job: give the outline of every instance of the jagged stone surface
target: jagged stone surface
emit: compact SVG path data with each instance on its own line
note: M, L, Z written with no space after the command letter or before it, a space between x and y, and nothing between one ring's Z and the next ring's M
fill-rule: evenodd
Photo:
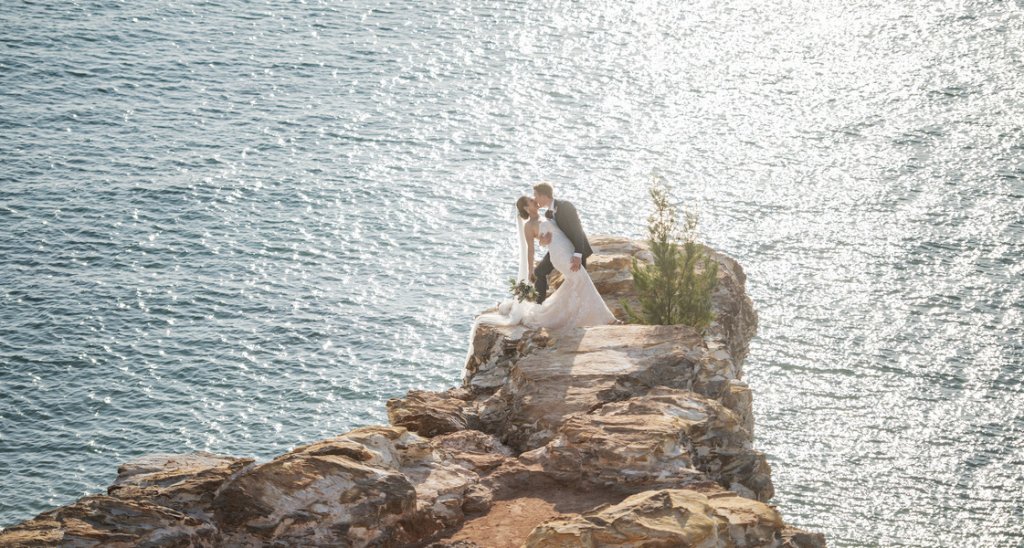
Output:
M825 534L805 531L788 525L782 532L782 548L825 548L827 544Z
M396 445L414 441L401 429L372 428L355 430L349 434L303 446L244 472L228 484L217 494L213 507L228 544L259 546L272 543L314 546L347 545L368 545L372 543L395 543L403 539L400 521L416 509L416 492L411 482L399 472Z
M507 382L480 406L479 415L483 427L517 450L531 450L547 443L561 424L571 415L596 409L605 404L643 395L657 386L688 389L716 399L726 392L737 373L735 363L726 356L709 353L700 334L687 326L660 326L628 325L583 328L565 332L552 342L551 347L535 351L515 362L510 368Z
M521 455L524 461L537 463L549 474L560 481L575 484L583 482L599 488L632 491L680 486L709 479L735 491L759 500L768 500L773 494L769 467L763 454L751 448L751 441L736 415L717 402L691 392L673 389L657 388L643 396L605 405L591 412L571 416L560 427L555 438L543 447Z
M79 548L144 546L159 547L186 547L207 548L221 545L218 529L210 523L169 508L143 501L128 500L102 495L92 495L80 499L74 503L43 513L32 519L0 532L0 547L49 547L58 546Z
M227 544L256 545L278 544L312 546L397 546L425 539L462 521L466 511L485 511L491 494L479 485L479 476L499 466L510 452L492 437L477 431L457 432L428 440L399 427L367 427L296 449L271 461L242 472L219 492L213 506Z
M706 548L781 547L784 524L779 513L768 505L726 492L706 494L691 490L659 490L641 493L627 498L619 504L596 509L582 515L568 515L539 525L526 540L525 546L529 548L610 547L683 547Z
M389 420L392 425L404 427L413 432L428 437L470 429L479 429L478 420L470 391L462 388L456 388L440 393L418 390L411 391L403 398L390 399L386 404Z
M547 330L529 330L521 326L507 326L479 325L473 334L469 356L464 370L463 387L471 391L475 395L492 393L507 382L510 367L520 359L538 348L544 348L551 342Z
M212 521L212 504L216 492L226 480L245 467L253 463L255 459L216 455L205 451L181 455L161 454L148 455L120 465L116 480L107 490L108 495L124 499L147 501L181 511L206 521Z

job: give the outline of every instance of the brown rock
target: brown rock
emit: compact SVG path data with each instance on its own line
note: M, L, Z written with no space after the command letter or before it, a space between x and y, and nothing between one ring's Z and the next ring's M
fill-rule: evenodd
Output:
M749 434L752 440L754 435L753 399L752 393L749 387L745 382L736 380L730 380L727 385L727 389L720 395L719 400L724 406L735 413L738 417L743 427Z
M468 391L460 388L440 393L417 390L410 391L404 398L387 400L388 421L393 425L403 427L422 436L430 437L467 429L476 424L475 410Z
M590 490L578 490L571 487L554 485L546 481L519 483L512 497L497 499L486 514L469 518L461 528L447 538L452 541L469 541L488 548L521 548L528 535L539 524L567 513L585 512L603 504L621 502L622 496L610 496L606 493Z
M482 426L517 450L529 450L545 445L568 416L598 408L604 404L641 395L658 386L690 389L710 397L717 397L725 391L737 373L734 362L720 350L709 354L701 336L691 328L684 326L657 326L630 325L581 328L565 332L547 348L535 350L512 364L508 381L501 389L479 406L479 415Z
M409 446L402 454L401 472L415 485L417 501L416 512L405 520L406 528L415 532L415 538L426 538L460 524L465 518L465 513L478 513L486 511L493 498L490 489L480 483L480 477L501 466L511 452L493 437L478 431L460 431L436 437L424 443Z
M722 545L719 541L719 524L713 509L705 496L693 491L680 490L646 491L628 498L618 504L579 515L569 515L549 521L535 528L524 544L527 548L581 547L623 547L640 545L654 547L716 547Z
M399 545L422 541L462 522L466 512L484 512L492 499L489 490L480 484L480 476L500 466L511 453L491 436L478 431L462 431L440 435L428 440L399 427L367 427L298 448L269 462L245 470L223 487L213 505L228 544L255 545L270 543L309 546L342 546Z
M115 482L107 489L108 495L118 498L147 501L174 509L207 521L212 520L212 504L216 490L231 476L255 461L250 458L240 458L216 455L205 451L179 455L158 454L145 456L121 465Z
M728 491L707 495L709 503L714 509L720 523L720 536L731 541L727 546L765 546L778 545L781 541L781 533L785 525L780 514L772 507Z
M493 436L476 430L465 430L436 437L430 440L430 446L439 451L438 455L448 462L453 462L473 471L482 476L487 474L508 461L512 455L512 451Z
M749 342L756 333L758 322L758 316L750 298L746 293L745 286L746 276L740 264L730 257L716 250L703 246L706 253L718 263L718 286L713 297L713 307L716 318L705 332L707 339L721 341L730 355L738 364L742 364L749 352Z
M661 490L644 492L630 497L615 505L599 508L581 515L567 515L547 522L537 527L526 540L525 546L532 548L605 547L625 547L629 546L718 548L780 546L783 522L776 511L767 505L726 492L707 495L691 490Z
M394 444L411 441L403 429L359 429L347 435L304 446L243 472L225 485L217 495L213 505L217 521L225 535L226 544L256 546L273 543L310 546L363 546L398 542L405 539L400 522L416 509L416 492L410 480L390 466L398 462Z
M607 404L591 412L574 415L561 425L554 439L542 448L522 454L522 461L539 463L546 472L560 481L572 483L584 482L602 488L632 491L681 486L708 478L761 500L768 500L773 494L769 467L762 453L752 449L749 433L743 428L737 416L718 402L694 393L675 389L656 388L646 394L625 401Z
M783 542L780 548L826 548L826 540L824 534L809 532L793 527L787 526L782 533L782 538Z
M464 371L463 386L474 394L491 394L507 381L511 365L537 348L543 348L549 343L550 337L546 330L533 331L521 326L497 326L484 324L475 326L472 336L470 352Z
M207 522L166 507L143 501L126 500L102 495L86 496L72 504L41 514L35 518L0 532L0 547L43 547L62 546L80 548L99 546L110 547L147 546L156 547L211 547L221 545L217 528Z

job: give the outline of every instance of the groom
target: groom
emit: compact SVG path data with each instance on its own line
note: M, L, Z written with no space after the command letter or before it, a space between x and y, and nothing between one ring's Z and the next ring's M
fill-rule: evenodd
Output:
M570 268L574 272L586 267L586 260L593 252L586 235L583 230L576 209L570 202L563 200L554 201L552 185L545 183L539 183L533 187L535 200L539 207L547 208L546 217L557 225L573 244L574 254ZM548 252L534 270L536 280L535 285L538 295L537 303L541 304L546 299L548 286L547 277L554 269ZM546 247L551 243L551 234L545 234L540 237L540 243Z

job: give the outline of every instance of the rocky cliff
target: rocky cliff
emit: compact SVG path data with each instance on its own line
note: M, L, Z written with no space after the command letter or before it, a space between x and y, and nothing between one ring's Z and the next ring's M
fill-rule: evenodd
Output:
M462 386L439 393L416 391L386 404L391 425L366 427L299 447L268 462L202 453L151 456L123 465L106 495L92 495L0 532L0 546L505 546L560 547L579 546L824 547L824 537L787 526L769 500L773 495L770 466L753 445L752 395L742 379L742 365L757 324L741 267L727 256L708 250L720 265L714 324L702 334L684 326L602 326L555 333L512 327L481 327L474 335ZM609 306L621 316L621 301L635 300L629 269L632 259L650 260L643 243L597 237L588 269Z

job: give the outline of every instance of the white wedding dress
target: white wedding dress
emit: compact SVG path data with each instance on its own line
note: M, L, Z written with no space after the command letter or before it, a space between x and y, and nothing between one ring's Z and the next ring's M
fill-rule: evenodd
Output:
M539 305L533 302L521 302L513 297L499 304L497 311L481 315L476 324L505 325L521 324L529 328L544 328L554 331L578 327L614 324L616 319L600 295L586 269L582 268L573 273L570 268L574 252L573 244L553 221L543 221L540 226L540 234L552 233L552 239L548 250L552 264L563 277L563 283ZM518 280L528 279L529 275L525 266L526 243L521 224L519 225L521 256Z

